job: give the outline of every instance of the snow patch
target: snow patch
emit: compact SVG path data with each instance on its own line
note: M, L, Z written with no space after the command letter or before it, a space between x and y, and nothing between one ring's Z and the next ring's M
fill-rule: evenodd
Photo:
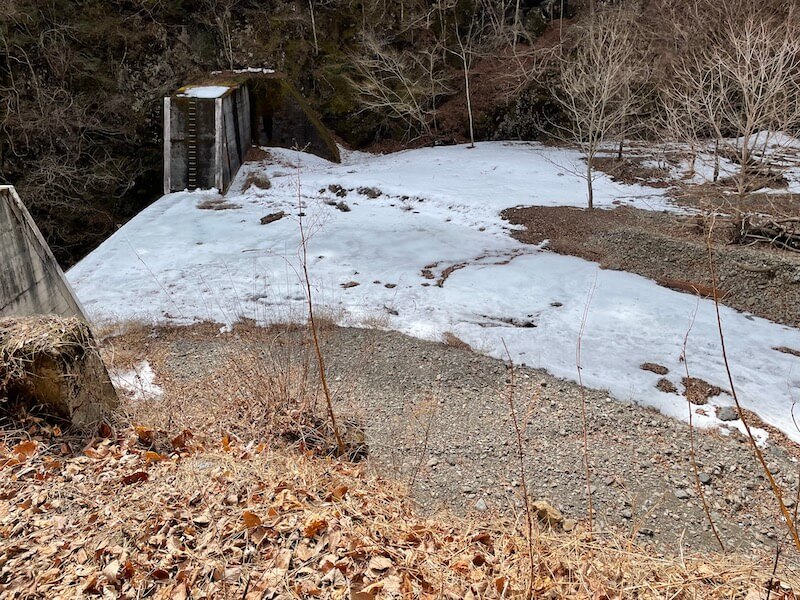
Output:
M118 389L131 396L133 400L160 399L163 395L163 389L155 383L156 374L147 360L137 363L131 370L111 369L110 374L113 385Z
M222 96L231 89L227 86L193 86L182 89L184 90L176 95L180 97L190 97L208 99L218 98Z
M647 361L669 368L668 378L680 390L685 368L680 359L684 338L696 311L686 350L690 374L726 390L730 387L723 363L713 302L664 288L641 276L600 269L597 264L519 243L509 236L510 225L498 215L503 209L519 205L584 207L586 182L575 174L582 163L579 152L527 143L490 142L469 150L464 146L417 149L384 156L345 152L342 165L312 155L271 147L274 164L243 166L225 199L242 207L235 211L198 210L198 200L213 192L169 194L142 211L67 274L92 319L133 319L186 324L206 320L228 326L244 316L262 323L305 319L305 293L301 277L299 221L301 211L308 239L308 262L315 304L347 325L379 320L391 329L437 342L448 331L495 358L505 358L504 341L516 363L542 368L559 377L577 380L576 345L588 296L592 297L582 341L582 375L585 385L606 390L620 400L651 406L686 421L689 409L706 411L694 414L694 423L703 427L727 427L715 417L714 407L732 403L727 393L712 399L707 407L691 407L682 395L661 392L655 387L659 377L638 367ZM772 350L778 346L800 348L800 331L722 307L721 318L728 335L727 350L742 405L799 442L791 413L794 400L800 399L800 364L797 357ZM676 210L660 189L618 183L601 174L595 183L595 205L606 209L622 203L644 209ZM270 178L270 190L241 189L251 171ZM261 217L282 211L285 217L262 226Z

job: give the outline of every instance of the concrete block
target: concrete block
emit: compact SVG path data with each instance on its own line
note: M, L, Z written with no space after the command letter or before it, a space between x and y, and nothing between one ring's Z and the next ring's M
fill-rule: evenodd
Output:
M79 318L85 321L84 311L35 223L12 186L0 186L0 317L27 316L40 314Z

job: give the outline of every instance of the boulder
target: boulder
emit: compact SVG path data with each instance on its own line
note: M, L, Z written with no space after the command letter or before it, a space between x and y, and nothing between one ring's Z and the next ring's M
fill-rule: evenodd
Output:
M49 414L68 420L77 427L85 428L97 423L118 405L118 398L88 326L78 318L63 318L52 316L29 317L0 319L0 408L6 402L20 402L30 406L42 405Z

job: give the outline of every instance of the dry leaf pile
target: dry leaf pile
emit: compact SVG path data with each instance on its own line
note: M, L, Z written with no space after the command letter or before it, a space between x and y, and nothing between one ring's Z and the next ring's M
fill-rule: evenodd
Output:
M364 466L225 438L212 442L185 430L165 445L154 444L157 432L140 426L115 435L106 427L102 437L75 453L58 428L39 422L6 437L0 451L0 598L307 598L311 597L362 600L389 598L507 598L524 596L531 572L527 543L512 523L488 517L481 521L452 517L426 519L418 516L399 485L370 475ZM558 534L543 530L536 533L533 590L536 598L763 598L772 565L739 559L669 560L656 558L613 536L589 538L586 533ZM771 599L792 598L791 573L774 582Z

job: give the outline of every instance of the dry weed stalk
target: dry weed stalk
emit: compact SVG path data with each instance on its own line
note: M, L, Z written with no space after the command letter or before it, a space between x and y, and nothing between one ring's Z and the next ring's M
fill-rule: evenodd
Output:
M533 597L536 575L539 568L538 561L534 560L535 553L534 546L534 520L530 498L528 490L524 456L524 448L522 432L517 414L514 398L514 393L516 382L514 364L505 340L501 339L507 358L509 366L508 402L515 434L516 449L522 489L526 523L526 537L529 566L529 577L526 589L525 598L528 600Z
M695 485L702 504L705 515L722 552L725 552L725 547L720 535L713 520L707 500L700 479L699 469L697 459L695 443L695 432L693 420L693 407L691 402L688 397L688 386L687 389L686 398L688 409L690 444L690 458L693 470ZM699 305L699 298L692 316L689 326L684 337L680 359L684 366L686 377L687 387L691 379L688 365L687 354L688 339L694 325Z
M713 298L723 361L730 386L730 390L740 419L744 425L749 442L758 462L768 481L784 519L786 526L796 548L800 551L800 535L798 531L796 521L792 516L783 499L783 492L774 477L754 436L737 394L727 354L725 339L720 310L719 298L716 293L717 287L717 276L713 253L713 243L712 234L714 227L714 218L712 217L709 229L709 233L706 237L706 244L709 272L714 293Z
M584 463L586 488L588 505L588 531L591 536L593 529L593 507L591 483L591 474L589 456L588 433L588 427L586 409L586 393L582 378L581 352L582 348L582 341L588 317L588 313L597 284L597 271L588 295L581 321L576 347L576 364L581 400L581 413Z
M320 380L325 398L327 411L340 456L345 456L346 449L337 424L332 398L327 379L324 357L320 345L312 295L312 287L308 268L307 247L307 240L303 222L303 213L302 191L299 167L298 168L297 181L298 219L301 242L301 260L308 311L310 329L318 366Z

